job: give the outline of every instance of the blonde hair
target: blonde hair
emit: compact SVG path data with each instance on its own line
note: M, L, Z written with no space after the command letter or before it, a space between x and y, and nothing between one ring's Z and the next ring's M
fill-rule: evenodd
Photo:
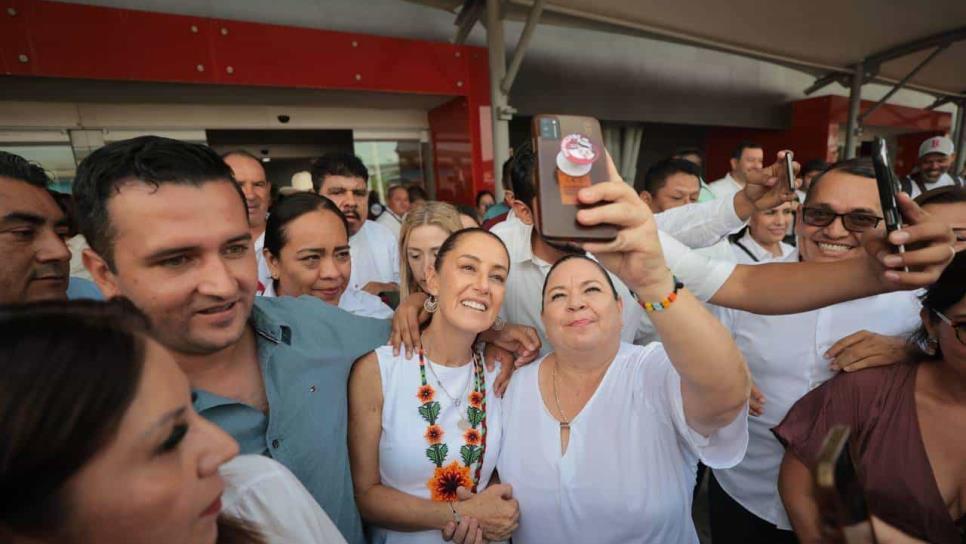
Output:
M435 225L451 234L462 229L459 213L455 207L445 202L429 201L423 201L414 205L407 213L401 225L399 241L400 269L400 300L405 300L411 293L422 292L422 288L417 283L409 266L407 248L411 232L418 227L428 225Z

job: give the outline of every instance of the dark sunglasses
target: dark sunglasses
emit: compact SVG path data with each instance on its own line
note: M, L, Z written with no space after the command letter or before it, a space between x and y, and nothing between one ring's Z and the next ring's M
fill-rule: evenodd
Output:
M825 227L831 224L837 218L841 218L844 228L849 231L859 233L876 228L879 223L883 218L868 213L858 212L851 212L843 214L838 214L831 210L825 208L809 207L803 207L803 221L806 225L820 227Z

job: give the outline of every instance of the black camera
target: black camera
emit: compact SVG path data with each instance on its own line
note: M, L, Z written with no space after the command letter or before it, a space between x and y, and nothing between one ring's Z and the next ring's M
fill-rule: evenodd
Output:
M290 115L286 115L282 114L284 115L278 115L277 119L278 119L279 122L284 124L289 122L290 120Z

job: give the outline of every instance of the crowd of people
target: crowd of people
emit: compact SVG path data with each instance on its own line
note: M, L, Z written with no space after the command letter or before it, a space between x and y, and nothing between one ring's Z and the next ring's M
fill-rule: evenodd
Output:
M828 431L842 423L851 429L850 451L878 542L963 543L966 530L966 187L949 171L953 144L941 136L922 143L919 165L897 198L905 226L887 233L870 160L795 164L799 179L787 180L783 150L767 161L762 145L742 141L724 178L706 183L700 150L680 149L627 184L607 156L609 180L580 190L580 224L615 226L614 241L561 243L541 233L533 151L523 144L503 166L503 202L482 191L472 207L429 200L419 187L390 186L379 218L371 219L367 167L353 154L331 153L313 162L310 189L277 194L258 158L238 149L220 156L204 145L148 136L106 144L80 162L69 198L52 192L42 166L0 151L0 367L0 542L380 543L589 542L696 543L693 496L706 486L712 542L826 542L834 531L820 506L812 472Z

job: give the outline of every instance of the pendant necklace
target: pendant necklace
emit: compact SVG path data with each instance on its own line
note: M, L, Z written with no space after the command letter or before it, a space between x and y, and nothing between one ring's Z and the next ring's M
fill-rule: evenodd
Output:
M458 424L459 430L466 431L472 427L466 416L465 410L461 410L462 401L468 394L470 386L473 381L473 364L467 365L471 367L470 374L471 374L463 393L461 397L455 397L450 394L434 370L432 361L427 365L431 373L445 395L452 403L455 406L460 417Z

